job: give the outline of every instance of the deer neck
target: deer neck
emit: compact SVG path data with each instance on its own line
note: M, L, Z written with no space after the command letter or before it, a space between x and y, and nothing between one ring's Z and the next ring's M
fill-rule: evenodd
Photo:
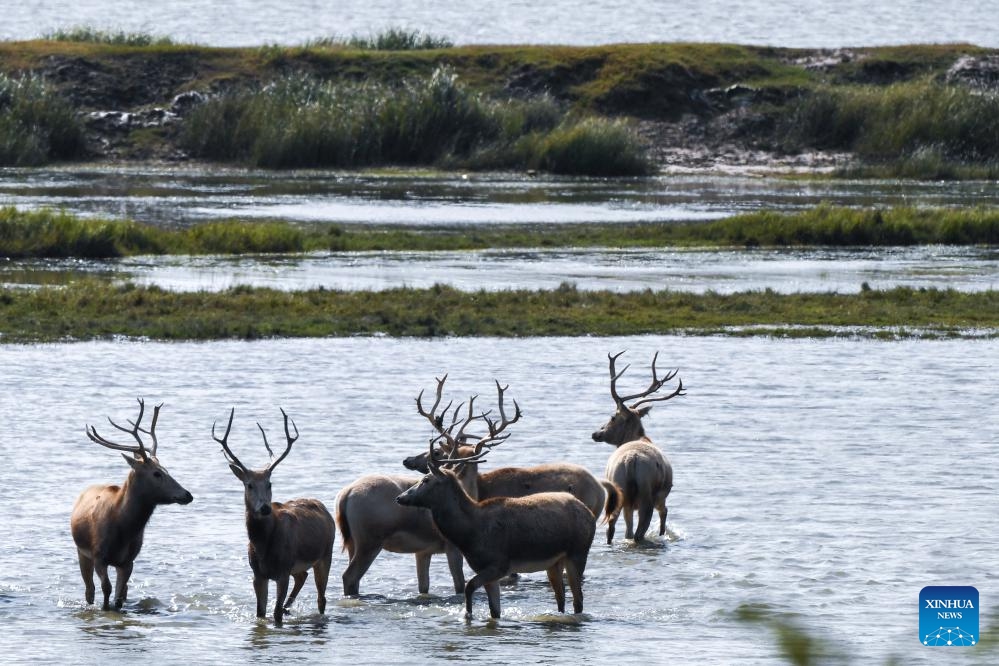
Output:
M444 501L436 503L431 508L433 519L441 533L461 550L473 545L475 541L477 502L469 496L458 481L454 479L448 488L448 493Z
M265 516L260 516L256 515L249 509L246 510L246 523L247 533L250 541L254 543L266 543L271 541L277 526L273 507L271 513Z
M133 534L137 532L141 533L150 518L156 506L155 502L143 496L134 480L134 472L129 474L121 489L116 500L115 512L118 517L117 523L122 533Z

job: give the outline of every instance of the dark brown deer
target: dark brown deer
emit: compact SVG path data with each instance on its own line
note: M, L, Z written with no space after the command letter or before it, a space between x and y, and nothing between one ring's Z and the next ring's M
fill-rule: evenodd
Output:
M222 446L223 453L233 473L243 484L249 561L253 576L257 617L266 618L269 580L276 581L276 596L274 610L274 624L281 627L284 613L288 611L308 577L308 570L312 568L318 597L319 614L325 613L327 585L334 541L334 520L324 504L317 499L305 498L295 499L282 503L272 501L271 473L289 453L300 433L292 420L295 435L290 434L288 417L282 408L287 446L284 452L275 460L263 428L257 424L272 462L263 470L257 471L246 468L232 452L227 443L234 415L233 407L223 438L216 437L214 422L211 436ZM289 578L294 578L294 586L288 596Z
M574 613L583 612L582 582L589 551L595 533L596 519L587 507L571 494L562 492L534 494L520 498L502 497L479 501L469 496L462 486L455 472L443 468L434 455L432 442L428 462L431 471L415 486L398 496L397 501L404 506L424 507L430 510L435 524L448 541L456 545L476 574L465 585L466 615L471 616L474 590L485 586L491 617L500 618L499 580L510 574L545 570L555 595L558 611L565 611L565 574L572 592ZM485 451L472 458L447 460L453 466L480 460Z
M94 571L99 577L104 598L103 609L109 610L112 587L108 572L108 566L116 569L114 608L120 611L127 597L127 585L136 559L143 544L144 530L156 506L163 504L189 504L194 497L166 472L156 457L157 443L155 429L161 405L155 406L149 430L141 428L145 402L140 397L138 417L129 429L109 420L112 426L133 436L138 444L130 445L115 443L99 435L93 426L86 426L87 435L94 442L108 448L120 451L132 469L123 485L94 485L82 492L75 503L71 518L71 532L77 548L80 569L85 585L85 597L88 604L93 604L95 595ZM147 451L139 433L148 435L153 446Z
M419 482L421 478L402 475L370 474L357 479L342 490L338 496L336 518L340 530L342 547L348 552L349 562L343 574L343 587L345 596L359 595L360 581L382 550L398 553L413 553L416 559L418 590L421 595L429 592L429 569L433 554L446 553L455 593L462 594L465 584L461 553L444 539L434 525L429 511L400 505L394 500L398 495ZM438 432L447 430L449 437L464 437L464 428L475 419L471 403L465 423L460 423L457 415L461 408L455 410L455 417L449 429L437 428L436 417L430 417ZM438 380L437 399L431 411L435 411L440 403L444 380ZM494 427L496 436L508 424ZM418 399L418 409L425 414L422 405ZM459 426L458 433L451 434Z
M624 514L627 539L643 540L650 524L654 507L658 510L660 518L659 535L665 534L667 511L665 501L673 486L673 471L670 462L646 435L641 420L651 411L651 405L642 407L648 403L668 400L685 393L681 379L673 392L650 398L679 372L675 370L661 378L657 376L657 351L652 362L652 380L648 388L635 394L622 396L617 393L616 382L630 366L616 373L615 362L624 352L614 355L609 355L610 391L617 409L609 421L592 435L593 441L602 441L617 447L607 462L605 476L622 490L621 510ZM612 543L617 517L616 513L608 519L607 543ZM639 517L637 525L633 531L633 513L637 509ZM637 398L630 406L626 402Z

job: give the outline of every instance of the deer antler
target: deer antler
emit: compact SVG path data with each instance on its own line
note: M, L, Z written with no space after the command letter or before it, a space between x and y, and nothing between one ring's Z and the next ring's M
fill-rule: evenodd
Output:
M481 440L476 444L475 453L479 454L483 447L491 447L505 440L509 437L509 433L500 434L510 425L518 421L522 417L522 412L516 400L513 401L515 410L514 418L510 419L507 417L504 406L504 393L510 386L501 387L499 380L494 380L497 388L498 396L498 407L501 419L498 425L487 417L488 413L483 414L482 417L486 422L489 430L489 435Z
M250 471L232 452L227 445L227 440L230 433L234 415L234 406L231 410L224 436L220 440L215 434L215 430L216 422L213 422L212 432L212 436L215 441L221 444L225 458L229 463L238 467L244 471Z
M95 427L90 425L85 426L87 435L94 442L111 449L132 453L137 458L145 460L156 456L157 441L155 433L155 428L162 403L154 407L154 413L149 430L140 427L144 412L144 401L141 397L136 399L139 404L139 413L136 421L127 421L133 427L127 428L116 423L108 417L108 421L114 428L130 434L136 439L137 446L127 445L113 442L98 434ZM147 451L139 434L140 432L150 435L153 445L151 451Z
M285 411L281 408L280 410L284 419L284 428L286 436L287 445L285 450L278 459L271 462L267 469L268 471L272 471L277 465L285 459L290 452L292 445L299 437L299 432L295 423L291 419L291 424L295 431L295 436L292 437L289 430L289 418ZM274 455L267 441L266 433L258 421L257 425L263 437L265 446L272 460Z
M678 387L670 394L651 398L647 397L659 390L667 382L677 376L678 369L669 372L662 378L658 377L656 365L658 357L658 350L654 356L652 362L652 379L648 388L637 393L621 396L617 393L616 384L617 380L626 372L630 365L626 366L618 373L615 368L615 362L625 351L612 355L608 353L609 363L609 370L611 379L610 390L613 399L619 407L624 407L627 401L640 398L629 407L634 409L645 403L668 400L679 395L685 395L682 380L678 380Z

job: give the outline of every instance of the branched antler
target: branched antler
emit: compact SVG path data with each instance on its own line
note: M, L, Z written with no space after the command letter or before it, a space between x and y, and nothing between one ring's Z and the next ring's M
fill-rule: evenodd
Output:
M156 457L157 439L155 433L155 429L161 404L155 406L153 415L149 429L142 429L141 424L144 412L144 401L141 397L136 399L139 404L139 414L135 421L128 420L130 428L119 425L108 417L109 423L115 428L121 431L132 435L136 441L138 445L127 445L111 441L98 434L95 427L90 425L85 426L87 435L94 442L111 449L132 453L136 458L144 460ZM152 440L152 449L147 451L139 433L144 433L150 436Z
M636 402L631 404L629 408L636 409L641 405L647 403L667 400L677 396L686 394L680 379L677 388L669 394L655 397L647 397L658 391L669 381L676 377L678 369L669 372L662 378L658 377L656 364L658 357L658 350L654 356L652 362L652 379L648 388L643 391L623 396L618 394L616 384L617 380L626 372L630 365L625 366L620 372L616 371L615 365L616 361L625 351L613 355L608 353L609 363L609 370L611 379L610 388L611 395L618 407L625 407L627 401L639 398Z

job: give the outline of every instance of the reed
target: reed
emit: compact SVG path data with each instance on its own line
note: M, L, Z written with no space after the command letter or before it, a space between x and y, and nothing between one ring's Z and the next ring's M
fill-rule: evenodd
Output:
M783 122L787 148L798 149L805 147L852 151L865 161L877 163L895 163L910 173L941 173L945 166L956 168L962 165L997 165L999 158L999 94L976 92L961 86L944 85L932 78L883 86L852 86L820 87L793 106Z
M397 27L391 27L380 32L367 36L354 35L349 37L324 37L310 40L305 44L305 48L349 48L361 50L388 51L432 50L452 48L454 44L451 40L445 37L436 36L417 30L413 30Z
M72 107L49 87L40 77L31 75L15 77L0 73L0 165L13 166L35 166L54 160L67 160L81 157L85 151L83 128Z
M105 30L83 25L54 30L43 35L43 39L50 41L101 44L120 46L141 47L174 45L173 39L167 36L155 35L143 32L129 32L122 30Z
M182 139L183 146L196 157L240 162L271 168L321 167L359 167L375 165L432 165L467 168L543 168L559 173L593 173L629 175L650 172L650 163L643 148L623 123L593 119L570 122L552 99L542 96L529 100L493 101L460 85L452 69L438 67L429 78L409 78L397 84L373 82L331 82L300 74L286 77L259 89L231 91L200 106L186 119Z

